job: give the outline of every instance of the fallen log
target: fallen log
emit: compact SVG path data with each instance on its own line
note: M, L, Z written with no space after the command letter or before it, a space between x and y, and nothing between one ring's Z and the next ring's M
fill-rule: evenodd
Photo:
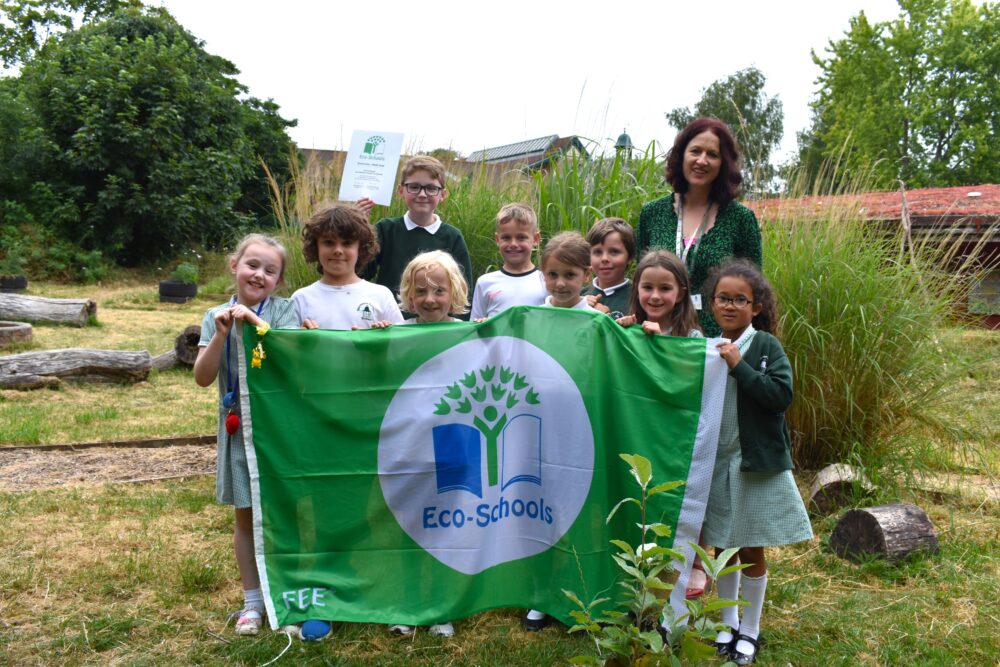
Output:
M874 491L874 486L861 470L846 464L830 464L818 472L811 486L807 503L810 509L821 514L826 514L852 503L856 499L867 497Z
M62 383L58 377L48 376L41 376L29 374L17 374L15 375L0 375L0 389L9 389L30 390L44 388L58 388Z
M152 367L162 371L175 367L177 364L176 350L171 350L151 358Z
M90 318L96 318L97 310L96 301L89 299L60 299L5 293L0 293L0 319L27 322L40 322L72 325L81 327L86 326Z
M85 381L124 382L138 382L146 379L152 366L151 356L144 350L136 352L79 348L71 348L10 355L0 357L0 378L20 376L38 376Z
M175 350L177 362L189 366L193 366L198 354L198 344L201 334L201 327L198 325L190 325L184 329L182 333L177 336L175 340Z
M866 554L881 556L892 562L896 562L919 550L935 554L938 550L938 541L935 529L926 514L921 508L909 503L895 503L887 505L849 510L841 518L831 534L829 544L838 555L857 562Z
M0 321L0 346L4 346L16 342L28 342L32 340L32 336L33 330L30 324L22 322L18 322Z

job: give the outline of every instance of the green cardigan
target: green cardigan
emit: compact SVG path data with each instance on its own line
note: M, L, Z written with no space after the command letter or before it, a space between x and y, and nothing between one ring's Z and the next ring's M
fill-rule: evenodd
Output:
M693 294L699 294L711 268L718 266L731 256L748 258L762 268L762 244L760 228L753 211L735 201L731 201L717 213L715 223L688 256L687 262ZM662 248L676 252L677 215L674 206L674 193L646 204L642 207L636 232L636 239L639 259L646 250L653 248ZM722 332L713 318L707 296L703 296L703 308L699 312L700 323L706 337L716 337Z
M793 398L791 365L779 341L769 333L758 331L740 362L730 372L737 385L737 411L742 459L741 470L752 472L775 472L793 469L791 443L784 415ZM766 356L765 371L761 371L761 360Z

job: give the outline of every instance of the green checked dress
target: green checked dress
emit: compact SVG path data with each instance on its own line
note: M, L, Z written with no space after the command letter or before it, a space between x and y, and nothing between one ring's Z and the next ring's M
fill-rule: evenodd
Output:
M239 386L238 379L240 350L236 334L231 330L228 354L225 346L220 364L218 382L218 412L216 489L218 502L241 508L252 507L249 467L246 457L242 429L238 429L232 436L227 433L224 422L229 410L223 406L223 398L227 392L227 368L231 369L229 376L234 384L234 390L237 396L236 411L239 415ZM295 302L281 297L269 297L259 316L273 328L298 328L301 324ZM221 310L232 305L228 302L209 309L204 316L199 344L200 348L208 345L216 331L214 317Z
M767 547L787 545L811 539L813 535L810 522L791 470L776 472L752 472L741 469L742 459L737 408L737 383L733 375L728 375L718 447L703 528L704 542L719 549L738 547ZM745 342L748 348L752 334Z

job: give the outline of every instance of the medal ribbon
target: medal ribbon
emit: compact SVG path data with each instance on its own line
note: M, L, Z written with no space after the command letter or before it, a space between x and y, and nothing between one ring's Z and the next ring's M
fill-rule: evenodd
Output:
M223 406L229 409L229 413L225 419L225 427L228 434L233 436L240 426L240 419L238 414L236 414L235 407L236 398L235 393L235 387L232 379L231 366L230 362L231 358L231 342L232 328L227 335L226 350L227 392L223 398ZM256 314L259 317L268 298L265 298L258 306ZM230 305L235 305L237 301L235 294ZM232 326L236 326L234 321Z

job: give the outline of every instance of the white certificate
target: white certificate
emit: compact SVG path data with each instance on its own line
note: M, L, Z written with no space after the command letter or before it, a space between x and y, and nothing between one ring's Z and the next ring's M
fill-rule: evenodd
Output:
M388 206L391 202L404 137L403 133L356 130L353 134L344 169L338 198L343 201L356 201L363 197L369 197L378 204Z

